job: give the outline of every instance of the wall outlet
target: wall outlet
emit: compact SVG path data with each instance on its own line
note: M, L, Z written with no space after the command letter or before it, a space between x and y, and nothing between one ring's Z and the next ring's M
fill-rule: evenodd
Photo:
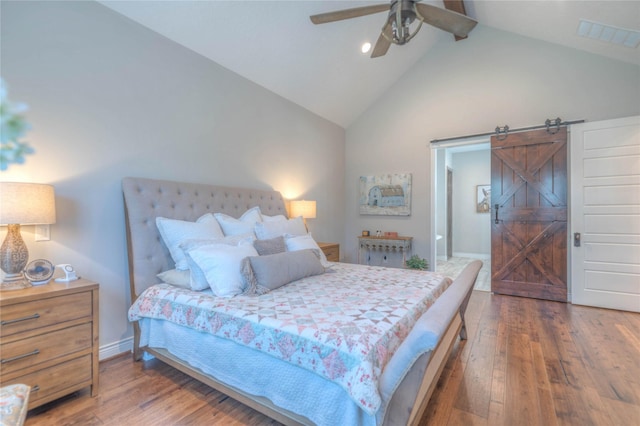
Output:
M49 241L50 239L50 225L46 224L44 225L35 225L35 241Z

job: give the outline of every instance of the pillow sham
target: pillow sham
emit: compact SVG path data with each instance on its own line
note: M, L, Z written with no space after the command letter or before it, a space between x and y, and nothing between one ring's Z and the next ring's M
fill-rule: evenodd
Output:
M288 219L283 215L277 215L271 216L265 215L261 213L261 217L263 222L285 221Z
M206 276L200 267L191 257L186 251L185 256L189 267L190 277L189 285L192 291L200 291L205 290L211 288L207 280Z
M296 235L305 235L307 231L303 221L302 217L297 217L291 219L282 221L260 222L255 224L254 232L258 239L268 239L287 234Z
M311 233L307 233L309 234L299 236L291 235L289 234L285 235L285 242L287 247L287 251L295 251L307 249L313 249L318 251L320 258L321 264L326 268L330 267L331 263L327 259L324 253L320 248L316 242L312 237Z
M221 228L225 236L240 235L254 235L254 227L257 222L262 222L262 218L259 207L257 206L246 210L241 217L237 219L222 213L215 213L214 216Z
M186 256L190 263L197 265L202 272L214 294L220 297L232 297L243 292L245 287L241 273L241 263L244 258L248 256L258 256L257 251L249 244L241 244L237 246L233 246L226 244L210 244L196 247L185 251Z
M242 277L246 284L245 294L253 295L264 294L289 283L309 276L318 275L324 273L325 269L320 262L318 255L314 250L308 249L291 252L285 252L263 256L247 257L242 262Z
M191 274L189 270L183 270L171 269L157 274L157 277L165 283L179 287L190 289L190 276Z
M253 242L254 247L260 256L275 254L283 252L286 252L286 246L285 241L283 236L279 236L269 239L264 239L262 240L258 239Z
M198 264L193 261L187 253L187 251L195 249L204 246L215 244L221 244L231 246L235 246L248 244L251 245L255 239L254 237L250 236L249 237L240 235L207 240L201 239L185 240L180 246L185 255L190 272L189 281L190 288L195 291L199 291L211 288L205 273Z
M210 212L199 218L194 222L157 217L156 224L163 241L175 263L175 268L179 270L187 270L188 266L182 250L178 247L182 242L188 239L200 238L211 239L220 238L224 237L223 232L214 216Z
M214 244L225 244L233 246L243 244L252 244L255 240L255 236L249 235L233 235L219 238L209 239L203 239L199 238L195 239L190 239L183 241L180 245L180 247L183 251L187 249L192 249L200 246Z

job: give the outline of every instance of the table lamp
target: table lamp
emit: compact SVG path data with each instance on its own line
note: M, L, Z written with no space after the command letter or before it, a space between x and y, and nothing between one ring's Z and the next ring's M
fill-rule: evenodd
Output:
M307 226L306 219L311 218L316 218L316 201L300 200L292 200L290 203L290 216L293 218L297 217L302 216L306 228Z
M52 185L30 183L0 182L0 224L8 227L7 234L0 248L0 269L5 272L4 280L0 286L0 290L7 290L24 288L32 286L24 277L24 270L29 258L28 249L21 236L20 231L20 225L31 225L52 224L56 222L54 189Z

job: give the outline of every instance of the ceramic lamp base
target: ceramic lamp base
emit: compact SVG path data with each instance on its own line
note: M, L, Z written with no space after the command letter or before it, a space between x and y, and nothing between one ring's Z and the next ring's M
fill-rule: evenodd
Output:
M0 269L5 272L4 280L0 286L0 290L12 290L30 287L31 285L25 278L23 272L28 260L28 250L20 234L20 224L9 224L6 237L0 248Z

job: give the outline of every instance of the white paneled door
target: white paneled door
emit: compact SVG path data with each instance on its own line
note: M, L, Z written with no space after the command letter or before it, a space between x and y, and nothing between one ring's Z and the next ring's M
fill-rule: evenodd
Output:
M571 171L571 276L572 302L577 304L640 312L640 116L634 117L573 125L571 129L570 145Z

